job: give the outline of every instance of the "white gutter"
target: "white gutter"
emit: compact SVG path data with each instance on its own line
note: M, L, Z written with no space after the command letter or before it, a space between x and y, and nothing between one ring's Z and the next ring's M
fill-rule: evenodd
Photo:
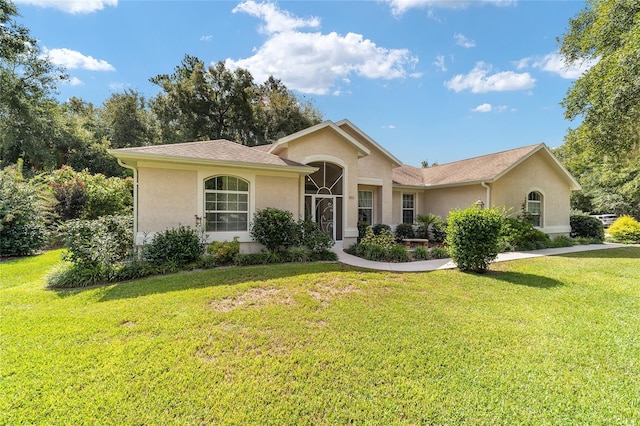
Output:
M119 165L125 168L129 169L133 171L133 216L134 214L133 223L133 246L135 250L136 245L138 229L138 169L125 163L120 159L118 157L117 161Z
M485 181L481 181L480 183L482 187L484 187L486 190L486 197L485 204L486 208L491 208L491 190L490 186L487 185Z

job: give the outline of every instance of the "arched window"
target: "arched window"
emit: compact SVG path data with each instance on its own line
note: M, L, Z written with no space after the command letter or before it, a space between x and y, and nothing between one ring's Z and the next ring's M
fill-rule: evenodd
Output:
M205 181L205 198L205 208L206 232L248 231L249 193L249 183L242 179L232 176L216 176Z
M543 202L542 204L543 198L542 194L536 191L533 191L528 194L527 198L526 209L527 215L530 219L533 225L537 227L543 227Z

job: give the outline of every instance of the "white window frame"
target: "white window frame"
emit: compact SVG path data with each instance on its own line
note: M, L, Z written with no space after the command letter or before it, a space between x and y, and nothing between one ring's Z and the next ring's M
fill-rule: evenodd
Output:
M527 193L526 202L526 212L530 217L537 218L536 223L533 223L534 227L541 228L544 226L544 195L541 191L537 190L532 190ZM532 194L537 195L540 199L534 200L530 199ZM537 212L534 212L533 205L537 205L538 207Z
M362 210L366 210L370 212L369 216L371 222L367 224L371 226L374 224L374 194L372 190L358 190L358 220L360 223L360 213ZM370 206L361 206L360 202L361 200L360 194L362 193L366 193L370 194L370 198L371 204Z
M250 187L251 183L247 180L237 176L231 175L223 174L207 177L203 182L204 194L203 201L204 215L203 219L205 229L207 233L240 233L248 232L249 228L251 198L250 200ZM207 194L224 194L229 195L233 194L246 196L246 209L244 210L239 209L231 210L207 209ZM242 214L246 215L246 219L244 229L236 229L228 230L210 229L208 225L207 214ZM206 189L206 183L211 180L224 177L228 178L232 178L247 184L247 191L235 190L230 190ZM236 200L236 203L245 202Z
M417 197L415 193L401 193L401 212L400 223L409 223L414 224L416 217L416 203ZM405 211L412 211L412 218L413 218L412 222L405 222ZM412 207L405 207L405 196L412 196Z

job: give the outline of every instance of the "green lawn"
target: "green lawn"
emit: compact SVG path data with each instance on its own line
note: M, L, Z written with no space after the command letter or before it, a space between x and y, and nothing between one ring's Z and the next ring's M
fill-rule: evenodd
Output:
M453 270L414 274L398 274L361 271L336 264L294 264L191 272L75 291L46 290L44 276L60 260L60 251L0 263L0 423L5 424L141 425L158 424L491 424L590 424L615 425L640 423L640 247L631 247L495 264L487 275L464 274Z

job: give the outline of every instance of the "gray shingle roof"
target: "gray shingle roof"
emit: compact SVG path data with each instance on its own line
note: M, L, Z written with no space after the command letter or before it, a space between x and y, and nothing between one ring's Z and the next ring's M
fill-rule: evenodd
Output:
M259 165L306 167L302 164L294 161L281 158L276 155L268 153L261 149L255 149L222 139L218 140L182 143L118 149L108 151L119 159L133 156L164 157L174 159L181 159L243 163Z
M491 154L426 168L419 168L406 165L393 169L393 180L395 184L413 186L439 186L454 185L469 182L492 181L544 145L536 144Z

